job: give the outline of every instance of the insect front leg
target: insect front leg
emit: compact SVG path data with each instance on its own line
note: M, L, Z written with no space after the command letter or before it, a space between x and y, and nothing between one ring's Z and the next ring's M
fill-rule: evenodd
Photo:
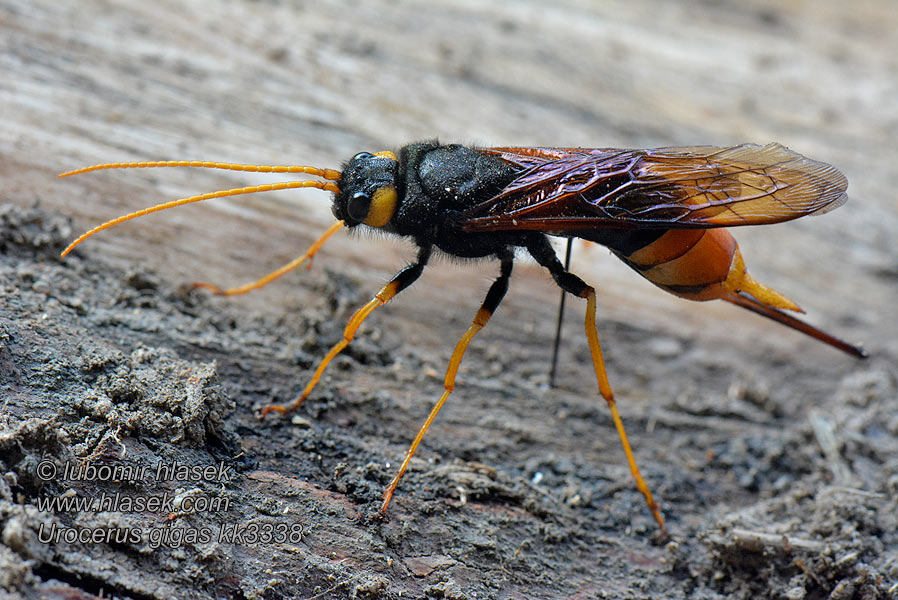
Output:
M224 289L212 284L201 282L193 283L193 289L201 288L206 289L214 294L227 296L244 294L250 291L261 288L274 280L295 269L306 261L311 260L323 245L325 241L344 226L343 221L338 221L325 231L309 248L305 253L254 282L231 288Z
M357 311L350 319L344 331L343 339L333 346L321 362L301 395L289 405L270 405L263 408L260 415L260 419L271 412L285 413L296 409L308 396L317 384L323 372L332 359L336 356L351 342L360 326L375 308L383 305L418 279L429 259L432 249L430 245L419 249L417 260L399 272L366 304Z
M527 249L537 262L548 270L556 282L563 290L587 300L585 330L600 393L608 405L631 471L638 489L643 495L649 508L659 525L664 536L668 535L660 510L640 472L634 456L608 380L596 326L596 300L595 289L565 269L545 236L540 236L527 245Z
M431 411L406 453L405 458L398 471L385 491L380 513L385 514L393 494L401 478L406 471L410 462L429 427L455 387L455 381L456 375L466 349L476 333L482 329L495 311L507 292L513 265L513 253L508 249L498 255L501 260L500 275L492 284L483 303L474 318L470 327L458 342L451 356L444 381L444 392Z

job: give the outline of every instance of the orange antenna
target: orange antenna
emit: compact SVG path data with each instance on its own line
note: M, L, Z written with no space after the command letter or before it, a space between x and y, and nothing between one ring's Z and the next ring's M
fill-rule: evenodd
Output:
M259 165L250 165L201 161L141 161L139 162L122 162L98 164L59 174L60 178L93 171L112 169L171 167L188 167L218 169L237 171L272 173L302 173L321 177L328 180L337 181L342 174L337 170L306 166L287 165L283 166Z
M147 208L116 218L94 228L78 237L60 255L64 257L79 244L96 233L130 220L159 211L209 199L288 189L305 188L315 188L336 193L340 191L336 183L316 181L296 181L254 186L224 190L188 197ZM101 164L98 168L105 168Z

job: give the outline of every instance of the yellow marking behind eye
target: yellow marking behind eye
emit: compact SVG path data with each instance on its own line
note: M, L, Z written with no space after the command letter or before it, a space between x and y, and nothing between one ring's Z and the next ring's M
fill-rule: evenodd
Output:
M381 152L375 153L374 156L382 157L391 159L398 162L398 159L396 155L391 151L383 151Z
M391 220L396 210L398 200L396 188L392 185L386 185L379 188L374 192L369 209L368 213L363 223L372 227L383 227Z

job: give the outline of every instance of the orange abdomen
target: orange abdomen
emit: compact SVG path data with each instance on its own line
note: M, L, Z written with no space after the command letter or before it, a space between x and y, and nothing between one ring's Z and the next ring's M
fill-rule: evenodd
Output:
M657 232L649 238L641 239L639 232L611 234L601 241L607 245L624 261L651 282L671 293L690 300L703 301L718 299L731 299L741 292L747 293L765 305L781 309L800 310L795 304L777 292L757 282L748 274L738 245L728 230L721 228L706 229L677 229Z
M736 242L726 229L692 229L668 230L655 241L623 258L630 265L650 281L676 295L693 300L710 300L719 298L726 293L728 284L740 279L744 269Z

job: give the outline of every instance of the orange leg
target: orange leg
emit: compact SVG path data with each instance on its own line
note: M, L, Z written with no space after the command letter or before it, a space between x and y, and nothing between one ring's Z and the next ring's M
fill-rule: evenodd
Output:
M375 308L383 305L414 282L420 275L430 256L431 248L420 248L417 261L401 271L388 283L365 305L352 316L344 331L343 339L333 346L318 366L311 380L298 398L288 405L270 405L263 408L260 415L260 419L271 412L285 413L297 409L309 395L317 384L327 365L351 342L360 326Z
M386 512L393 494L425 434L455 387L455 378L466 349L473 338L485 325L498 306L507 291L513 263L513 258L505 255L502 259L500 276L493 283L484 302L476 314L472 324L457 344L451 356L444 381L444 392L433 408L411 444L398 471L388 486L383 496L383 503L380 510L381 515Z
M225 290L214 285L202 282L193 283L193 289L201 288L206 289L217 295L223 295L227 296L243 294L262 287L299 266L307 260L311 260L323 245L326 240L344 226L343 221L338 221L325 231L309 248L304 254L254 282Z
M595 290L581 279L567 271L558 259L547 238L542 237L532 241L527 247L530 253L539 264L547 268L559 286L567 292L587 300L585 329L600 393L608 405L631 471L638 489L643 495L649 508L660 527L663 535L667 536L667 531L658 506L640 473L615 402L612 390L608 380L600 346L596 324L596 303Z
M587 306L585 324L585 328L600 393L609 406L613 421L621 441L633 477L639 490L643 495L650 510L665 536L667 532L660 510L640 472L627 437L623 423L618 411L611 387L608 381L596 326L596 298L594 288L587 286L581 296L587 298Z

